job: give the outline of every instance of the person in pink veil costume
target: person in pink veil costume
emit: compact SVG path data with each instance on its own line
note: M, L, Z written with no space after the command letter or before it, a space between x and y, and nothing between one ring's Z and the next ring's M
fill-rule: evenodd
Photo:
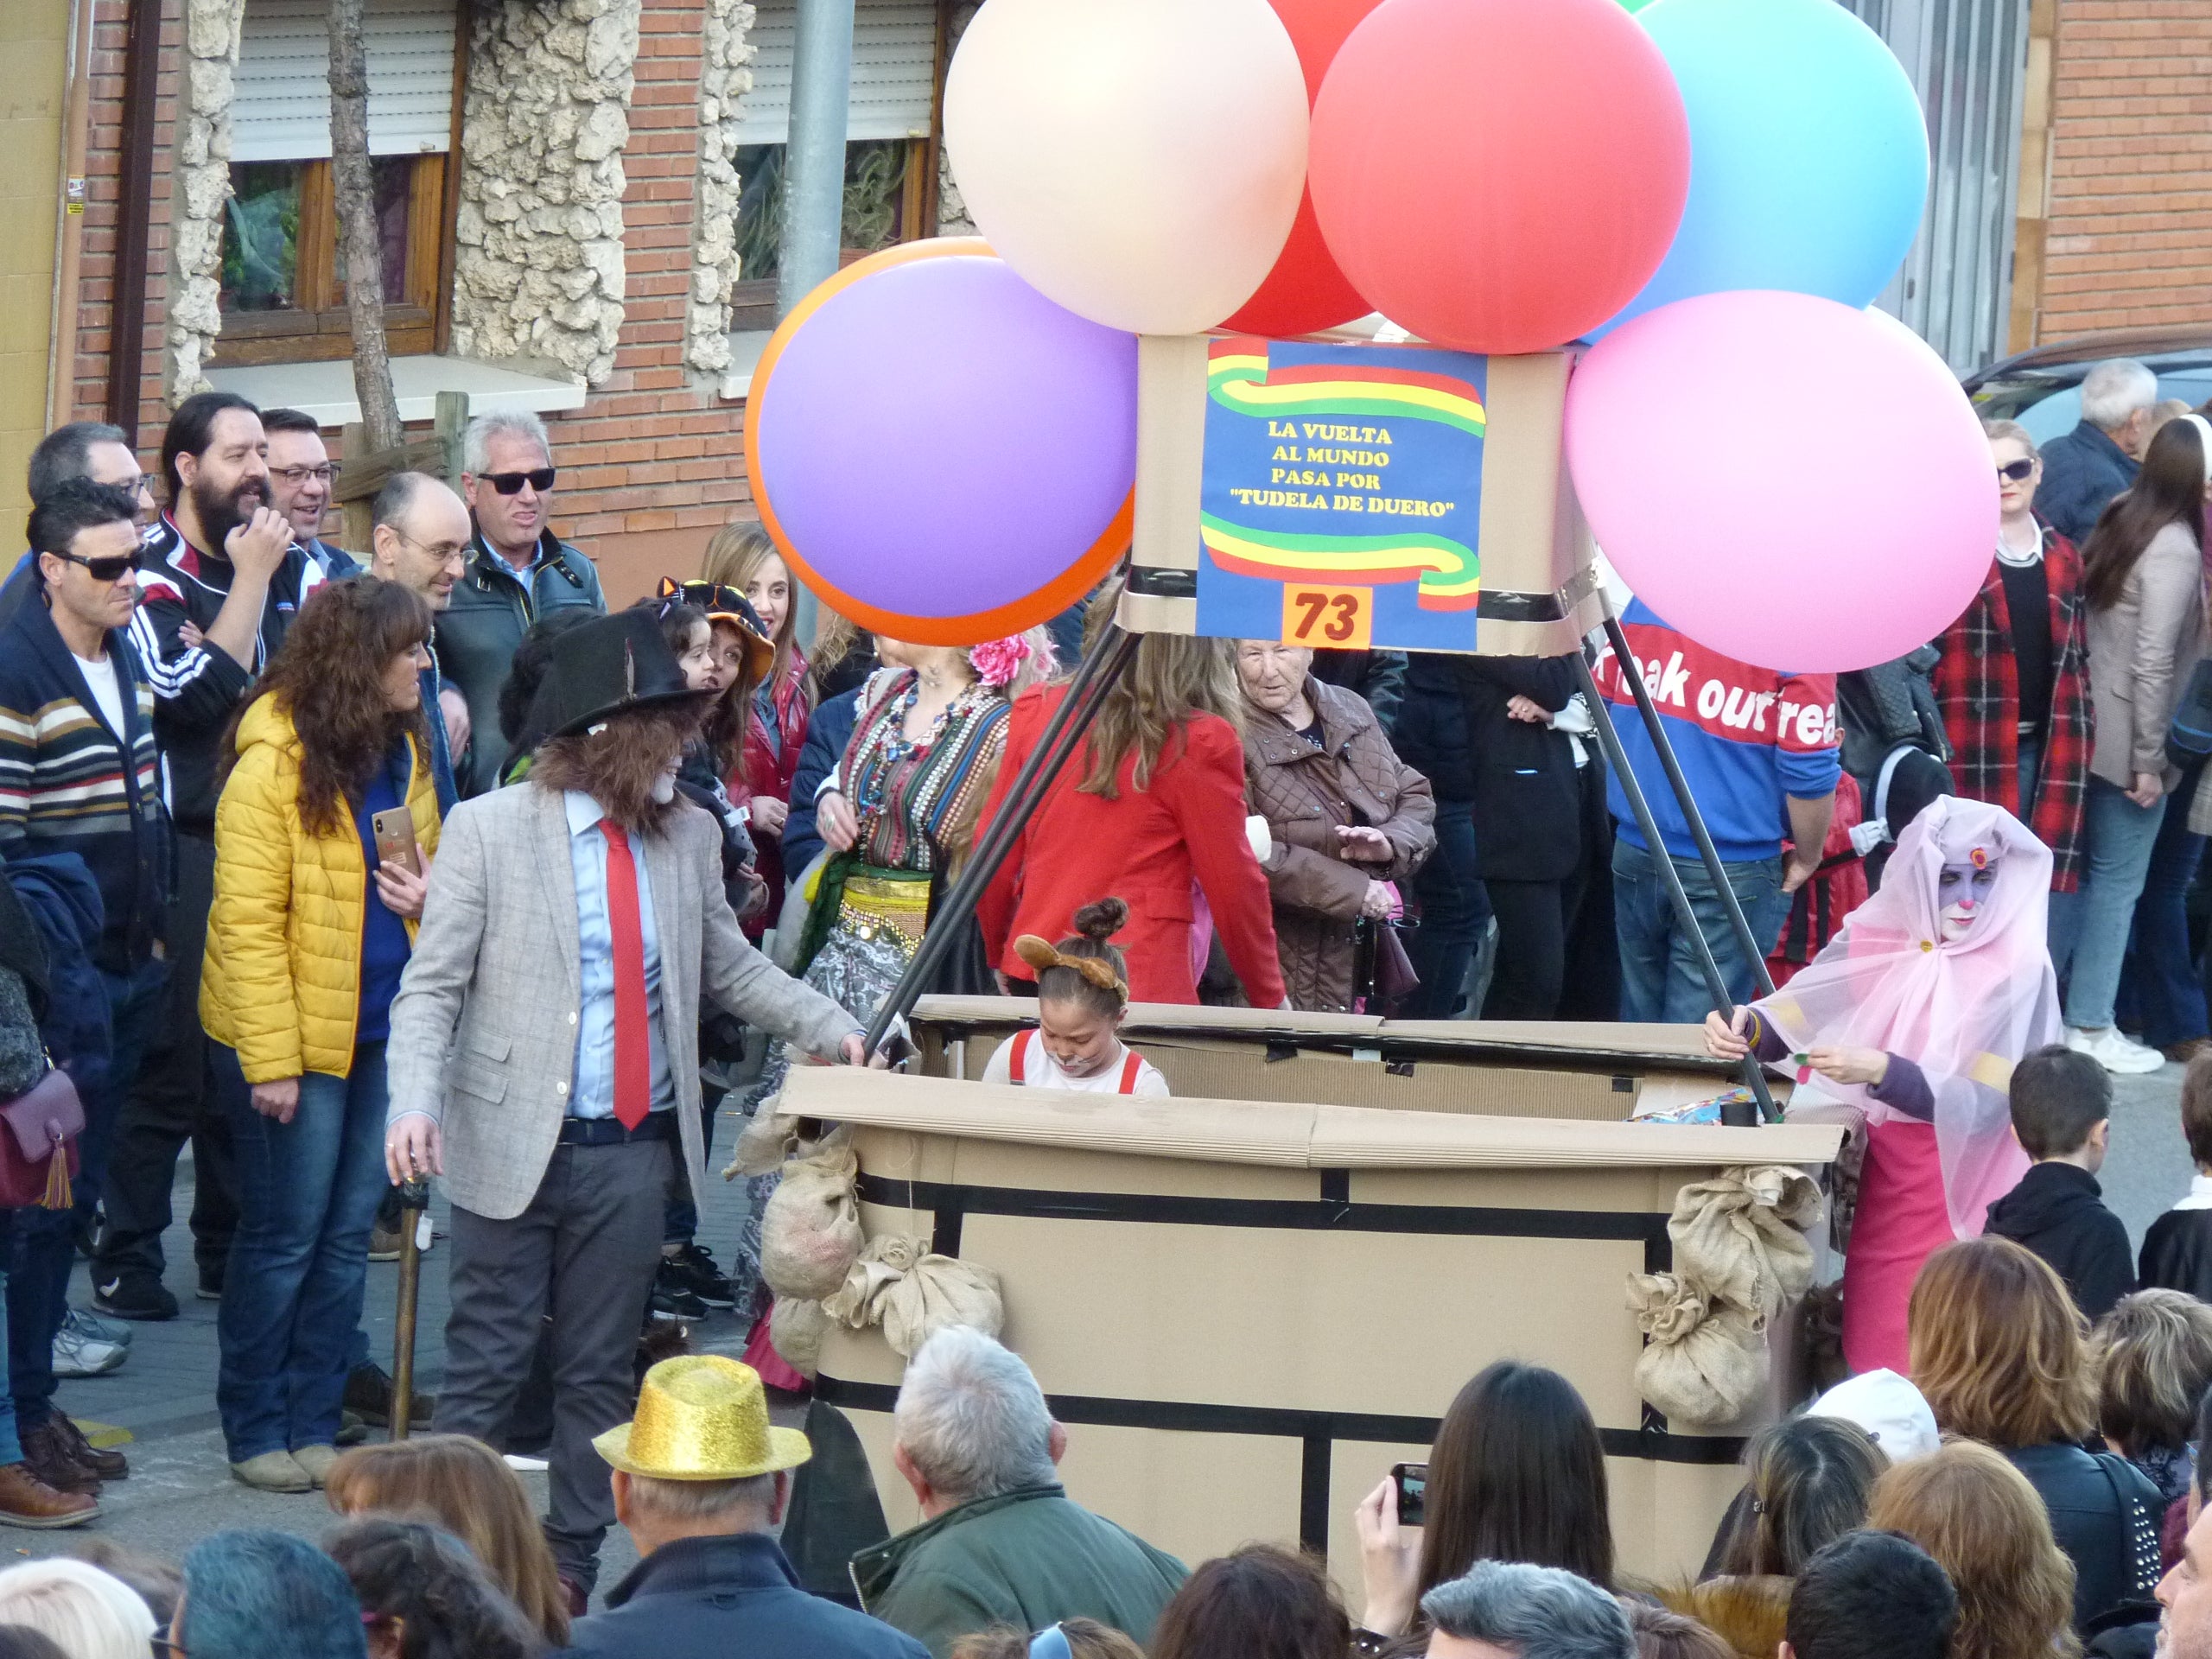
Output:
M2060 1005L2045 936L2051 852L2012 814L1987 803L1939 796L1905 827L1878 890L1809 965L1772 996L1738 1011L1732 1024L1713 1013L1705 1025L1707 1051L1727 1059L1752 1052L1797 1077L1791 1112L1841 1101L1864 1113L1869 1135L1843 1278L1842 1344L1853 1371L1909 1370L1905 1313L1913 1281L1928 1254L1948 1241L1980 1235L1989 1204L2012 1188L2030 1165L2011 1128L2007 1087L2014 1064L2031 1050L2061 1039Z

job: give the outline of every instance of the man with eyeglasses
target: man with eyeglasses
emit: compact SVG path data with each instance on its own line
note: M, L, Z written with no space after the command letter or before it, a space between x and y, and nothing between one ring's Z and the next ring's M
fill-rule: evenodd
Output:
M151 518L154 506L150 480L143 472L124 430L104 422L72 422L53 430L34 448L28 466L27 494L35 505L67 479L81 478L124 488L133 499L137 523L142 525ZM26 551L0 588L0 626L5 626L29 596L37 591L35 552Z
M22 1503L46 1516L61 1491L88 1497L128 1469L121 1453L95 1450L55 1407L54 1344L66 1319L77 1218L88 1222L99 1198L121 1102L157 1028L168 975L157 943L163 932L168 861L154 728L156 694L134 662L124 635L138 602L137 499L127 490L77 477L55 484L33 509L29 524L37 596L0 629L0 855L10 866L79 861L97 887L103 924L86 951L106 996L109 1047L105 1076L82 1090L86 1118L71 1210L19 1211L14 1221L17 1261L8 1274L9 1408L0 1414L0 1465L10 1465L9 1443L20 1438L22 1459L43 1496L0 1466L0 1521ZM115 1345L104 1368L121 1363L124 1350Z
M130 624L131 647L156 695L155 723L173 833L175 880L166 931L173 974L156 1042L123 1108L107 1185L105 1221L93 1262L94 1309L116 1319L158 1321L175 1318L178 1304L162 1281L162 1235L169 1223L176 1159L187 1137L194 1143L195 1193L193 1220L200 1296L219 1300L236 1219L236 1178L227 1128L211 1088L198 1007L198 972L213 887L215 807L225 735L238 708L309 594L327 579L322 563L294 540L291 524L271 505L266 438L257 406L233 392L206 392L185 399L171 415L162 448L168 507L141 548L140 606Z
M334 581L359 573L364 566L353 555L321 539L320 533L333 501L333 489L340 467L330 460L315 417L299 410L287 408L263 410L261 418L266 440L270 505L289 523L295 540L321 563L327 579Z
M547 520L556 477L545 426L532 412L502 410L472 419L464 435L463 492L476 529L467 563L436 624L435 640L443 674L465 698L473 730L488 734L499 732L499 696L524 632L547 613L573 606L607 610L598 575L590 559L552 533ZM465 798L495 787L503 755L489 736L455 758L461 792Z

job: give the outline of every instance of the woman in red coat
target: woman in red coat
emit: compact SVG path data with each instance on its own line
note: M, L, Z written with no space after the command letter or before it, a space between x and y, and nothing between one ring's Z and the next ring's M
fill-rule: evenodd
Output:
M757 523L740 522L725 527L709 543L702 578L741 591L753 607L775 648L772 667L755 689L752 715L746 723L740 766L725 781L732 803L746 810L757 855L756 871L768 888L766 903L743 928L755 941L780 915L786 876L780 849L791 785L813 711L806 681L809 659L795 641L796 611L789 572L773 543Z
M1018 838L978 907L984 944L993 963L1017 989L1027 989L1033 972L1011 947L1021 934L1058 938L1071 931L1076 910L1108 895L1127 902L1131 919L1116 939L1127 957L1132 1001L1196 1004L1192 937L1194 890L1203 892L1231 965L1255 1007L1286 1006L1268 882L1246 836L1243 748L1236 717L1240 700L1230 642L1147 634L1052 790ZM1027 692L1014 703L1006 753L976 832L979 840L1067 688L1056 684ZM1092 632L1111 615L1116 588L1094 601Z

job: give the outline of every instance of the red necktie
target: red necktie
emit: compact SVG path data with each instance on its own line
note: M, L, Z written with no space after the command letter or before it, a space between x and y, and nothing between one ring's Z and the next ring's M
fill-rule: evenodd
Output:
M614 978L613 1113L626 1129L635 1130L649 1114L652 1091L649 1014L636 868L631 847L622 829L603 817L599 825L607 842L607 886Z

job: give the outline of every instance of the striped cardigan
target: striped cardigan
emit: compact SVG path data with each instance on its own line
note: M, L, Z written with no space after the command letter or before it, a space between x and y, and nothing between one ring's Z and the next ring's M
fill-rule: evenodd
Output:
M107 972L126 973L146 960L161 930L167 858L153 721L155 697L121 631L110 632L106 645L125 703L125 732L111 732L43 602L27 602L0 630L0 858L67 852L80 855L100 889L105 923L93 960Z

